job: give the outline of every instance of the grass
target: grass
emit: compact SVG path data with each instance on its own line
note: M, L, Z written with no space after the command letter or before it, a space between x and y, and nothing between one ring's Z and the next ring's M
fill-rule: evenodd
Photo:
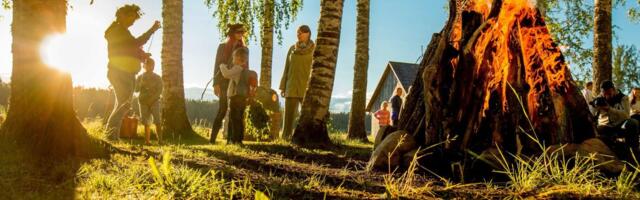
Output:
M372 144L346 139L345 133L332 133L330 136L335 145L329 149L310 149L298 147L281 140L269 142L246 142L242 145L226 145L220 137L217 144L209 144L207 138L208 128L195 126L197 137L184 139L169 139L162 144L143 145L142 132L139 139L128 139L110 143L116 149L104 157L85 160L64 160L48 165L32 159L9 142L3 140L0 146L0 188L5 189L0 194L0 199L292 199L322 199L439 198L540 198L567 197L610 197L639 198L637 190L639 164L633 164L617 177L604 177L598 170L591 157L563 158L560 153L549 152L538 157L525 158L509 154L501 154L504 161L501 172L507 175L510 181L506 184L493 182L464 184L452 182L442 177L425 176L424 168L417 161L425 154L415 153L407 171L367 172L363 170L370 156ZM83 121L92 138L106 139L100 119Z
M496 171L507 176L509 181L505 187L511 192L510 196L514 198L524 198L531 197L540 198L563 197L598 198L613 197L640 198L640 194L634 190L638 181L637 176L640 172L637 161L633 164L629 164L618 177L610 178L606 177L599 169L602 165L609 164L605 162L597 162L596 153L565 155L564 149L566 145L561 146L553 151L542 143L535 132L529 133L520 128L520 132L524 134L542 150L541 154L530 157L505 153L498 149L498 155L494 155L501 169ZM516 95L532 130L534 130L520 97Z

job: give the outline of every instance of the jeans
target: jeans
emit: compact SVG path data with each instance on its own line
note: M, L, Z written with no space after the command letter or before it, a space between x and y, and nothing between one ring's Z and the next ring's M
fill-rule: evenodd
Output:
M238 144L242 143L245 128L244 119L244 115L247 104L247 98L243 96L233 96L229 98L229 122L227 142L229 144Z
M399 112L394 112L396 111L392 112L392 117L391 115L392 120L392 124L394 127L398 127L399 119Z
M109 68L107 76L115 93L115 98L114 108L109 117L106 127L108 139L114 140L119 139L119 135L122 121L125 116L131 109L132 104L131 100L134 92L135 86L135 75L136 74L113 68Z
M296 125L295 121L298 116L299 112L299 107L302 100L302 98L292 97L287 97L285 101L284 124L283 122L284 126L282 136L283 139L287 139L291 138L292 135Z

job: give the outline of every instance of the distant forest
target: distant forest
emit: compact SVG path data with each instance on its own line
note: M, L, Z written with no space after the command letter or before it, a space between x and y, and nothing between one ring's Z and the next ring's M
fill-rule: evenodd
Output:
M74 90L74 106L78 116L81 120L99 118L106 119L113 107L114 95L108 90L104 89L77 87ZM205 101L188 99L186 102L187 115L193 125L210 126L217 111L217 100ZM330 122L331 130L334 132L346 132L348 127L349 113L332 113ZM0 83L0 105L3 109L7 107L10 93L10 86L6 83ZM368 132L371 130L370 115L367 115L366 119L366 128ZM137 103L134 106L134 111L138 112Z

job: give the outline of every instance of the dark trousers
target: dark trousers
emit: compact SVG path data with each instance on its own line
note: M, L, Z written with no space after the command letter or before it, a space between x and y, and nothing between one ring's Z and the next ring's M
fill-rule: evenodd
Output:
M127 113L131 110L132 103L131 100L134 92L135 86L135 74L113 68L109 68L107 76L114 91L116 100L114 104L114 108L110 115L106 125L107 135L109 139L119 139L119 134L123 119Z
M212 126L210 137L210 142L214 143L218 135L218 133L221 128L223 124L223 121L227 113L228 105L227 90L225 86L224 90L221 85L221 90L218 103L218 111L215 118L214 119Z
M395 127L398 127L399 119L399 113L397 112L393 112L392 115L392 123L391 125Z
M230 144L241 144L243 139L245 127L244 120L244 115L247 104L247 98L243 96L233 96L229 98L229 121L227 143Z
M639 134L639 124L637 120L633 119L628 119L619 125L615 126L598 126L598 131L600 139L601 139L619 155L624 159L631 159L630 150L637 154L639 146L640 141ZM616 140L619 138L624 138L626 145L622 145Z

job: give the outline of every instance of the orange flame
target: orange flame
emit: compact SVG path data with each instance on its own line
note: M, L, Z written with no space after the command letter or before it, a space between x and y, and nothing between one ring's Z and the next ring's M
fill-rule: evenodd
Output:
M560 49L553 41L543 18L533 4L527 0L504 0L501 6L500 13L495 17L488 18L492 3L490 0L471 0L464 9L482 14L486 20L484 26L479 29L480 33L473 44L467 44L472 46L470 54L475 59L473 80L486 80L479 82L485 85L475 85L481 90L484 103L480 112L483 116L490 106L489 102L494 91L499 94L502 112L508 112L508 100L509 85L520 81L528 86L529 90L526 100L528 113L534 123L555 123L552 116L543 122L538 122L540 116L548 116L548 107L555 103L551 100L551 94L565 94L570 86L571 79L568 66L565 62ZM459 39L461 30L461 19L456 19L452 39ZM453 58L452 63L457 64L457 60ZM458 49L464 49L464 47L454 46ZM524 80L519 79L524 76Z

